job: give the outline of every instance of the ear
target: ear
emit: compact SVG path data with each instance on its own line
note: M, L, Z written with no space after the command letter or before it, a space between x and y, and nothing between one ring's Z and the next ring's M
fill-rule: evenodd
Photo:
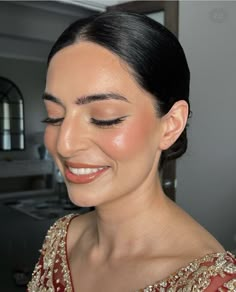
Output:
M166 115L161 118L162 122L162 135L161 140L159 146L161 150L165 150L169 148L170 146L174 144L183 131L186 125L188 117L189 108L187 102L183 100L180 100L175 103Z

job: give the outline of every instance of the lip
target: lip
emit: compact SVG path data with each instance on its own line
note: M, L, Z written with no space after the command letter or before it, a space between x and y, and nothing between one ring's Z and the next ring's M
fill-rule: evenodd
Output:
M97 165L89 164L81 163L69 162L65 162L65 164L67 167L78 168L93 168L108 167L106 166Z
M65 176L68 181L77 184L86 184L91 182L95 180L99 177L110 168L108 166L94 165L88 164L76 163L66 162ZM77 174L72 173L69 168L69 167L76 168L99 168L103 167L103 168L94 173L77 175Z

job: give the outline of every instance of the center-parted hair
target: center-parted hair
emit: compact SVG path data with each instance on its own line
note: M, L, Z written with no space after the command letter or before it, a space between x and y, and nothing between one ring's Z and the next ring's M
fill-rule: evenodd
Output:
M161 116L165 115L177 101L184 100L188 103L190 112L189 97L190 75L189 69L183 49L178 40L169 30L159 23L142 14L126 12L115 11L113 12L106 12L77 21L73 23L65 30L54 44L48 57L48 65L52 58L57 52L66 47L83 40L90 41L102 46L115 54L128 64L131 72L140 86L152 95L155 101L157 114ZM165 160L175 159L181 156L187 150L187 137L185 128L181 135L173 145L168 149L162 152L160 167Z

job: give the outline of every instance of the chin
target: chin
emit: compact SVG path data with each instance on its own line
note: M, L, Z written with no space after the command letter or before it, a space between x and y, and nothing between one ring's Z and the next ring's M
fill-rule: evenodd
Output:
M67 181L65 181L69 198L74 205L81 207L94 207L102 205L108 201L110 201L111 186L109 186L109 183L105 182L97 184L92 183L86 184L74 184ZM103 186L103 188L100 187Z
M71 192L68 188L68 195L71 202L75 205L79 207L85 207L90 208L88 207L93 207L99 204L98 199L93 193L93 195L89 195L88 192L85 194L81 193L83 192L78 192L78 190L75 194L72 190Z

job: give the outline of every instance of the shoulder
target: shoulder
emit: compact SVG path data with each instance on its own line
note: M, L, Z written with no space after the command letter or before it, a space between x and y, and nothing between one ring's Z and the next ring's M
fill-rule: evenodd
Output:
M40 291L46 289L53 289L58 283L54 276L54 272L57 271L60 278L62 279L61 282L65 287L70 284L70 278L67 272L67 276L62 276L62 266L64 270L67 269L67 261L66 246L67 234L68 228L73 218L78 217L78 214L71 214L63 217L57 220L49 229L46 234L44 242L40 251L40 257L38 261L35 266L32 276L31 281L29 282L27 291Z
M220 291L218 292L231 291L236 291L236 260L234 255L229 252L225 252L223 253L219 253L207 255L201 259L195 261L198 267L192 277L194 279L195 285L198 285L200 292L202 288L202 290L207 292Z
M213 292L217 291L221 292L230 291L236 291L236 260L234 255L229 252L225 252L223 253L216 253L207 255L190 263L188 266L181 270L183 272L183 276L179 278L176 284L184 284L185 289L191 289L189 291L195 291Z
M171 275L165 280L158 282L152 286L154 289L149 291L179 291L183 292L185 291L212 292L216 292L236 291L236 260L234 255L229 252L222 253L217 253L205 255L204 257L195 260L190 263L186 266L180 269L175 273Z
M194 258L200 258L207 254L219 253L223 253L226 251L221 244L217 241L215 237L211 234L201 225L192 217L181 208L174 203L172 201L171 203L173 207L172 210L173 215L172 220L176 224L172 224L173 228L172 233L175 240L173 242L173 250L176 250L180 255L181 253L184 257ZM191 244L188 243L191 242Z
M48 230L41 250L40 251L43 256L48 250L53 249L57 249L60 242L66 244L66 250L69 252L77 240L79 239L90 223L93 216L92 214L93 212L82 214L70 214L60 218L56 221L54 223Z
M70 254L72 249L73 249L83 236L89 230L90 230L92 225L94 225L94 211L91 211L84 214L77 216L72 217L69 222L70 222L67 228L67 250L68 254Z
M206 289L205 291L207 292L220 291L218 292L232 291L236 291L236 260L234 255L229 252L225 252L225 253L216 254L214 258L210 262L210 264L206 266L205 270L207 271L207 279L209 284ZM204 265L200 267L200 269L204 269Z
M56 221L54 223L48 230L42 247L41 253L44 254L49 248L56 247L60 241L66 241L67 233L69 226L71 223L72 219L73 219L79 216L78 214L70 214L60 218Z

